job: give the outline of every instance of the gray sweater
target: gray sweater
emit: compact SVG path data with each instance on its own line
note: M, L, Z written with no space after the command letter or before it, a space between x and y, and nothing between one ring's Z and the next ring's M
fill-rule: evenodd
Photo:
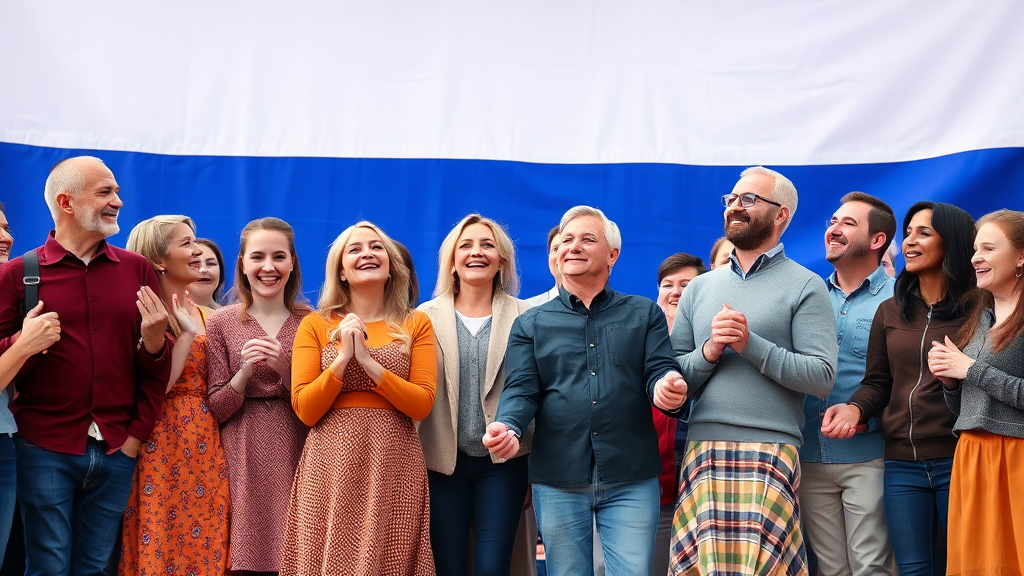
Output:
M943 390L948 407L958 416L954 427L956 431L979 429L1005 436L1024 438L1024 336L1019 337L996 355L992 352L991 343L987 338L994 321L994 316L990 308L985 312L977 331L971 341L963 350L966 355L976 359L961 382L961 386L952 390L944 387Z
M723 267L697 277L686 288L679 303L671 336L674 351L689 389L689 398L696 398L689 420L688 440L784 443L799 447L802 443L803 405L804 394L826 397L834 381L838 345L835 320L825 284L820 277L788 258L781 251L773 256L761 255L744 277L735 264ZM727 348L717 363L709 363L700 349L710 336L712 318L723 309L723 303L745 315L750 335L742 354Z

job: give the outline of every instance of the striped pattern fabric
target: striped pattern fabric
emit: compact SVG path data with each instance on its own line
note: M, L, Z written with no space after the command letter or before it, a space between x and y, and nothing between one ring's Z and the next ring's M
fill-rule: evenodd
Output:
M789 444L713 441L689 442L681 474L679 497L674 518L671 550L671 575L751 575L806 576L808 572L805 548L800 530L796 492L799 486L800 471L797 447Z

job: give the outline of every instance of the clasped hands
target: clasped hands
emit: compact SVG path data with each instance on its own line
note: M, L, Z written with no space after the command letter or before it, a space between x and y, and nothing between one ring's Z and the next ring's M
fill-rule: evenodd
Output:
M732 348L735 352L740 353L744 350L749 338L749 331L745 314L731 308L727 304L723 304L723 309L712 318L710 338L703 344L702 351L706 360L713 363L718 361L726 348Z
M956 388L967 375L968 370L975 360L964 354L946 335L943 342L933 341L928 354L928 368L947 388Z

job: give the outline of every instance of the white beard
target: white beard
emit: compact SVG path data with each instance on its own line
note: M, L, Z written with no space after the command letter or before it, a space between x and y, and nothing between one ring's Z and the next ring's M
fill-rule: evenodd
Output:
M107 237L113 236L118 233L120 229L118 223L107 223L103 221L100 212L92 212L88 214L80 214L76 213L76 220L81 227L86 231L100 233Z

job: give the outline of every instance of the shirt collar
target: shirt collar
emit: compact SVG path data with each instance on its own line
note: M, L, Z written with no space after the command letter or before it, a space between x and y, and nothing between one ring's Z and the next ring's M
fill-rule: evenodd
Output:
M51 230L43 247L43 257L40 262L40 265L45 266L54 264L62 260L65 256L69 256L78 260L77 256L67 251L55 238L55 231ZM105 254L107 258L114 262L120 262L119 258L111 246L103 239L93 259Z
M748 271L744 273L735 255L735 248L730 253L731 269L744 279L758 270L769 262L776 256L784 252L784 248L783 243L780 243L758 256Z
M869 290L873 295L877 295L878 293L891 279L886 272L884 266L880 265L869 275L864 280L853 292L855 292L867 285ZM837 290L841 292L841 288L837 284L837 272L834 271L827 279L827 285L829 290Z
M558 286L559 298L564 305L570 309L575 310L578 302L582 307L582 301L574 295L568 292L563 286ZM594 311L598 309L600 305L609 300L614 293L609 284L606 284L602 291L595 296L591 303L589 310Z

